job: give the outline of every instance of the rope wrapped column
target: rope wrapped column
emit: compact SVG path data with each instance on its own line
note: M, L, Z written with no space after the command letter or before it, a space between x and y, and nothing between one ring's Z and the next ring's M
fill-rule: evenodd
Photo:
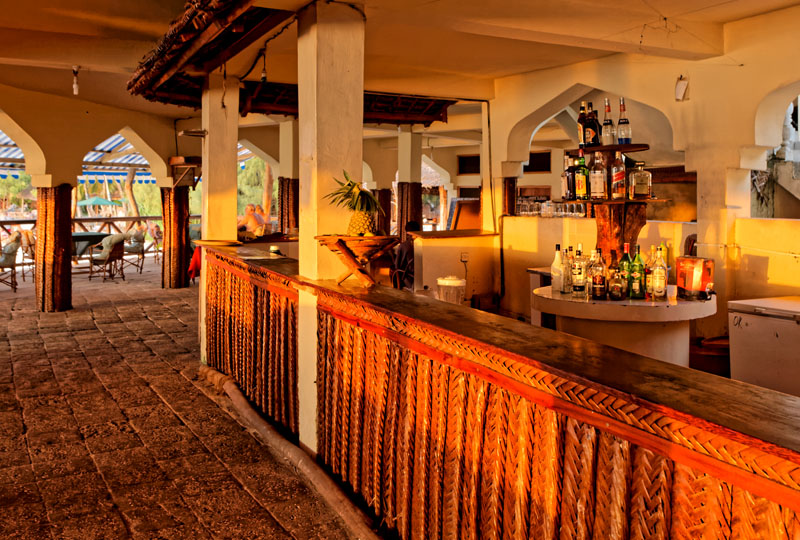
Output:
M173 188L161 188L162 211L164 228L163 256L162 261L162 288L182 288L187 287L189 282L188 269L191 256L188 230L189 222L189 186L180 186Z
M72 308L71 281L71 258L72 252L71 229L71 185L63 184L55 187L37 188L37 223L36 264L36 295L38 309L43 312L65 311Z
M279 177L279 222L280 230L285 233L292 229L297 229L299 220L298 216L299 212L299 179L291 178Z
M376 215L376 229L379 231L383 231L385 235L391 234L391 198L392 194L389 188L371 190L378 200L378 201L383 212Z
M403 241L406 240L406 224L410 221L415 221L422 226L422 187L421 183L413 182L397 182L397 224L398 234Z

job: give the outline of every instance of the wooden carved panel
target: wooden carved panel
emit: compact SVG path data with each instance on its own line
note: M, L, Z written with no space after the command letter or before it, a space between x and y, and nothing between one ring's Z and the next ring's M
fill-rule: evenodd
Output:
M36 267L35 278L37 305L40 311L47 312L65 311L72 308L71 269L72 246L71 235L71 185L63 184L55 187L37 189L37 218Z

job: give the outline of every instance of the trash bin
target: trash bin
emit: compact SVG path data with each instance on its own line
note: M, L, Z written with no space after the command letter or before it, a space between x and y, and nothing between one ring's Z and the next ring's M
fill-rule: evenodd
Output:
M466 280L453 276L448 276L446 277L441 277L437 279L438 295L439 300L454 304L462 304L465 297L466 285Z

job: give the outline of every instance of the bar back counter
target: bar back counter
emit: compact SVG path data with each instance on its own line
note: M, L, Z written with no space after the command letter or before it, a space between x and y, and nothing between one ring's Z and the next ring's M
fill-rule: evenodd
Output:
M295 260L243 259L236 247L207 249L207 356L209 365L234 377L254 406L292 437L298 430L297 365L297 287L313 290L318 297L317 413L318 461L368 506L382 525L397 532L400 538L597 538L796 538L800 536L800 399L681 367L509 319L381 287L370 290L299 277Z

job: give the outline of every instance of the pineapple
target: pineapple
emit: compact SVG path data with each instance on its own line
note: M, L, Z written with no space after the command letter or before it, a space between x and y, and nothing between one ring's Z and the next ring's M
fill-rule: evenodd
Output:
M348 208L352 213L347 232L347 236L375 235L375 214L382 211L376 197L369 191L364 189L357 183L350 178L347 172L343 171L346 182L335 179L340 187L325 196L336 206Z

